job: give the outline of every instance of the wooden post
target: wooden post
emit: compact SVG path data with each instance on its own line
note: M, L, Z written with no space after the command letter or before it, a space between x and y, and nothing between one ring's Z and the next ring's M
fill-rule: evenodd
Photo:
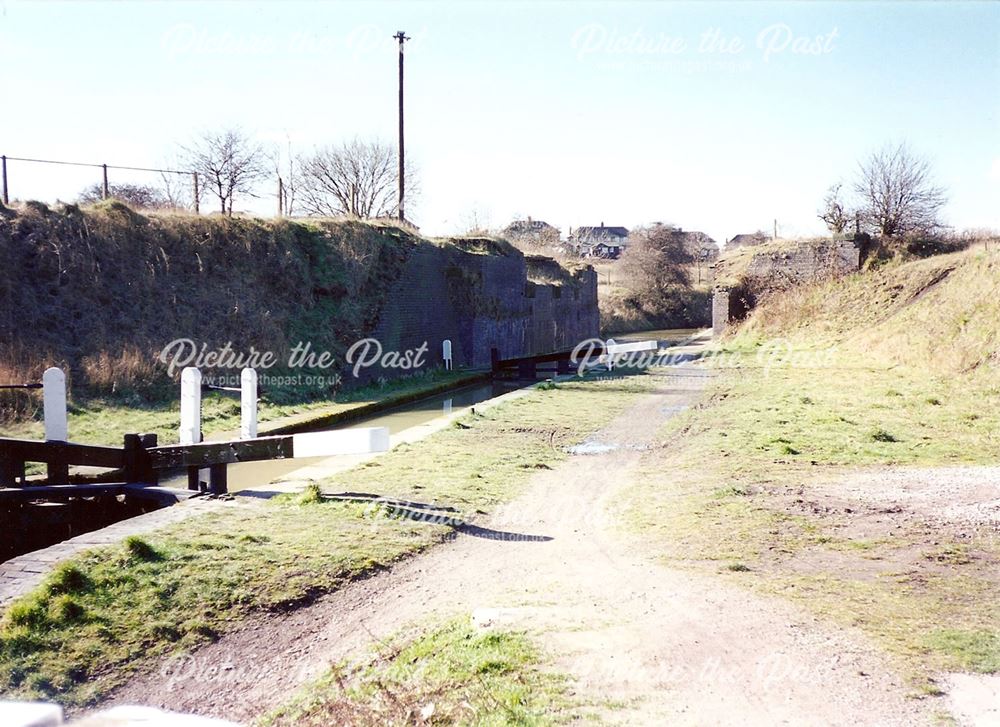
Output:
M43 386L43 407L45 430L45 439L49 441L68 441L67 405L65 375L62 370L56 367L50 367L43 374L42 380Z
M43 406L45 433L45 441L68 441L68 431L66 397L65 375L62 370L56 367L51 367L43 373ZM54 483L59 484L68 483L69 471L68 463L63 462L49 462L47 466L47 478L50 484Z
M227 464L214 464L209 467L209 493L217 495L228 493L227 471Z
M256 371L251 368L244 368L241 374L241 439L251 439L257 437L258 427L258 414L257 410L258 392L258 377Z
M9 203L8 187L7 164L7 159L5 155L0 156L0 161L2 161L2 186L2 198L3 204L8 205Z
M182 370L181 384L180 425L179 440L180 444L195 444L201 442L201 420L200 416L202 375L196 367L187 367Z
M197 172L192 172L193 181L194 203L194 212L199 215L200 212L200 196L198 176Z
M201 421L200 417L201 399L201 383L202 377L200 371L194 367L187 367L182 371L181 384L181 390L180 417L181 421L179 437L180 444L185 445L198 444L201 440ZM199 467L188 467L188 489L195 490L200 490Z
M103 190L102 199L108 199L109 195L109 188L107 168L107 164L102 164L103 176Z
M277 196L278 202L278 215L279 217L283 216L284 212L284 189L283 180L279 175L278 180L278 192Z
M143 434L124 434L124 475L126 483L158 484L158 474L152 465L148 449L156 447L158 438L155 433L147 433Z

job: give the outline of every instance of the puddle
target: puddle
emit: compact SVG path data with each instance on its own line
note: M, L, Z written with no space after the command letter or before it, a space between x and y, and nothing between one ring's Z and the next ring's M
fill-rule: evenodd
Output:
M620 445L588 441L568 448L566 451L571 454L584 455L602 454L608 452L620 449Z
M582 443L565 449L567 453L577 455L589 455L602 454L623 449L634 451L644 451L650 449L650 445L627 445L611 444L594 441L586 441Z

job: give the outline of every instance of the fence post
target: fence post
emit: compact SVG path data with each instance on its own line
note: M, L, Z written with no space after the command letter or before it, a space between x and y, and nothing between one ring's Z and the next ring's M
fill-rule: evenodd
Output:
M9 203L7 168L7 159L5 155L0 156L0 160L2 160L2 198L3 204L8 205Z
M102 199L108 199L109 195L109 185L108 181L107 164L102 164L103 176L103 192Z
M257 437L258 423L257 400L258 378L256 371L251 368L244 368L241 374L241 439L251 439Z
M199 215L200 209L200 197L198 175L197 171L192 173L193 179L194 203L194 212Z
M452 344L450 339L444 339L442 346L444 365L446 370L452 370L453 366L452 359Z

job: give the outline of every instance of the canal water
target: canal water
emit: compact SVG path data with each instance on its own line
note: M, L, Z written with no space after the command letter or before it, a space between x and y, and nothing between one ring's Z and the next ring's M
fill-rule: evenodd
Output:
M458 410L490 399L521 387L525 383L496 381L467 387L436 395L390 409L384 412L349 423L317 428L310 431L321 431L376 427L387 427L391 437L407 430L427 423ZM364 460L363 456L344 455L333 458L301 458L236 464L228 466L228 486L230 493L251 488L258 488L285 477L299 469L333 459L347 463ZM164 485L183 488L187 478L177 478Z

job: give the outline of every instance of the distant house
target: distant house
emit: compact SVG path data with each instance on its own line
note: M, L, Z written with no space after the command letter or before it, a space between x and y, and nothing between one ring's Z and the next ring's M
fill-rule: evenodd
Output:
M603 222L598 226L583 226L576 228L575 234L571 231L569 238L571 247L582 257L590 257L615 259L619 257L627 245L629 232L627 228L619 226L605 226Z
M501 236L512 242L523 242L538 245L557 245L560 240L560 233L559 229L542 220L534 220L530 216L525 220L516 220L512 222L501 232Z
M739 234L726 241L725 247L728 249L737 247L754 246L766 242L769 238L766 233L759 231L755 233L745 234Z

